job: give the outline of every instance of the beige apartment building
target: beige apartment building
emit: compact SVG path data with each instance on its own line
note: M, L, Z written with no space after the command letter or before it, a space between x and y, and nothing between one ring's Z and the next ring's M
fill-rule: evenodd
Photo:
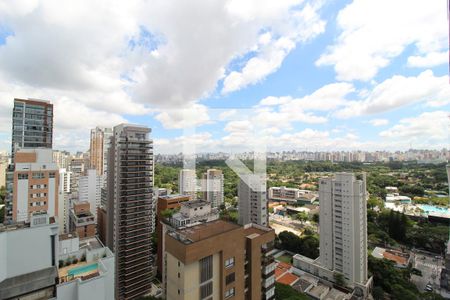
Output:
M29 221L31 214L36 213L46 212L51 217L58 216L59 172L57 165L53 162L51 149L18 149L15 155L15 165L13 177L12 217L14 221Z
M247 299L251 300L274 299L275 281L275 263L273 257L267 254L272 250L275 234L272 229L254 224L249 224L242 226L221 220L215 220L198 224L191 227L182 227L178 229L168 229L165 234L164 264L163 271L163 284L167 300L215 299Z
M112 128L105 128L97 127L91 130L90 139L90 167L96 170L98 176L106 175L107 167L107 152L109 148L110 144L110 138L112 135Z

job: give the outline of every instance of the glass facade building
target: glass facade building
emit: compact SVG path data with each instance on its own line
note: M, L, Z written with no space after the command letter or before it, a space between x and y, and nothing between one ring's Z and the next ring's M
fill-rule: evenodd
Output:
M28 100L18 99L14 99L14 104L12 120L12 157L14 160L14 154L17 148L52 148L53 124L53 105L49 101L29 99Z

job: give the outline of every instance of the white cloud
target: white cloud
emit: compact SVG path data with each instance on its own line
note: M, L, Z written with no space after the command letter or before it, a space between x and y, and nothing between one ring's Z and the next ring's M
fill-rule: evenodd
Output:
M369 121L370 124L374 126L382 126L387 125L389 124L389 120L385 119L373 119Z
M366 115L380 113L395 109L407 105L420 102L426 103L426 105L435 107L445 105L450 103L450 88L447 76L436 77L431 70L427 70L416 76L407 77L400 75L396 75L374 86L372 90L365 99L358 101L352 101L347 103L343 108L338 110L335 115L341 118L348 118L361 115Z
M186 107L178 109L165 109L159 112L155 117L155 119L161 122L165 129L178 129L199 126L213 122L210 119L208 112L208 108L206 106L198 104L192 104Z
M207 122L208 117L197 105L199 100L213 92L218 82L227 76L229 64L238 58L250 66L248 54L255 52L269 67L257 67L257 71L268 70L260 74L258 80L279 67L286 55L297 43L311 39L323 30L323 22L316 13L318 6L312 6L302 0L262 1L207 1L195 0L187 2L161 0L151 1L140 0L131 2L93 0L87 5L77 1L33 0L0 2L0 18L2 26L12 33L0 47L0 91L9 95L0 101L12 101L13 97L27 97L50 98L57 107L60 99L77 103L88 110L93 117L111 114L110 120L117 120L118 114L141 115L159 111L157 117L166 128L179 128L186 124ZM187 116L188 120L179 120L180 113L160 111L160 107L169 108L195 107L194 111L199 114L194 123L193 116ZM85 127L80 122L84 118L74 118L74 126ZM0 112L0 119L5 117Z
M278 29L276 24L272 29L274 32L274 36L266 32L260 35L259 43L256 47L257 54L246 62L243 68L239 71L232 71L224 78L222 93L227 93L239 90L250 84L254 84L260 81L270 74L276 71L281 65L286 56L295 48L297 42L305 42L324 32L325 28L325 23L316 12L320 5L312 6L307 4L299 11L294 10L288 13L284 12L285 16L283 27L278 24ZM260 6L261 4L256 1L256 6ZM272 7L274 2L269 2Z
M337 19L337 24L341 32L337 39L315 63L319 66L333 66L339 80L362 80L367 81L376 76L378 70L387 66L393 58L399 56L407 46L415 46L418 52L424 55L433 52L445 50L448 46L448 28L445 1L424 1L420 0L402 1L381 0L377 1L367 0L355 0L339 12Z
M448 137L450 124L449 119L450 113L445 111L434 111L432 112L425 112L416 117L405 118L400 120L398 124L386 130L382 131L379 135L384 138L395 141L399 144L409 145L420 148L435 148L448 146Z
M448 51L443 51L441 52L430 52L423 56L412 56L408 57L408 66L410 67L427 68L437 66L443 64L448 63L449 57Z

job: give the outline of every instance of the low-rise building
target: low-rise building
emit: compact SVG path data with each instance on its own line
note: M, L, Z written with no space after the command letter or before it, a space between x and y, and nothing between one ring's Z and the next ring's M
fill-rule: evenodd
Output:
M398 195L400 194L398 193L393 193L391 194L387 194L385 198L385 201L389 203L393 203L398 202L404 204L410 204L411 202L411 198L407 196Z
M287 202L291 204L311 204L316 201L318 197L317 193L312 191L294 188L290 188L284 186L280 187L273 187L269 188L268 196L270 200L275 201L283 201Z
M379 247L376 247L372 252L372 256L379 259L386 259L394 262L396 267L399 268L407 268L408 266L412 261L412 256L408 253L392 249L387 249Z
M76 231L80 238L91 237L95 236L96 230L96 223L94 214L90 210L90 202L77 202L73 204L73 208L70 210L69 223L69 231L72 232Z
M92 237L85 239L80 239L76 232L71 234L61 235L59 239L59 268L58 273L59 283L57 286L57 298L64 300L95 300L100 299L109 300L115 298L114 279L115 270L114 265L114 254L106 247L105 247L97 237Z

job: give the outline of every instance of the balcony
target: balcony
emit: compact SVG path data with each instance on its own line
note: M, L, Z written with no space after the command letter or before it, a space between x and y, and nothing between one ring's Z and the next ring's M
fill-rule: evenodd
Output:
M264 266L263 273L264 275L268 275L269 273L274 272L276 267L276 263L274 262L273 262L270 264L265 267Z

